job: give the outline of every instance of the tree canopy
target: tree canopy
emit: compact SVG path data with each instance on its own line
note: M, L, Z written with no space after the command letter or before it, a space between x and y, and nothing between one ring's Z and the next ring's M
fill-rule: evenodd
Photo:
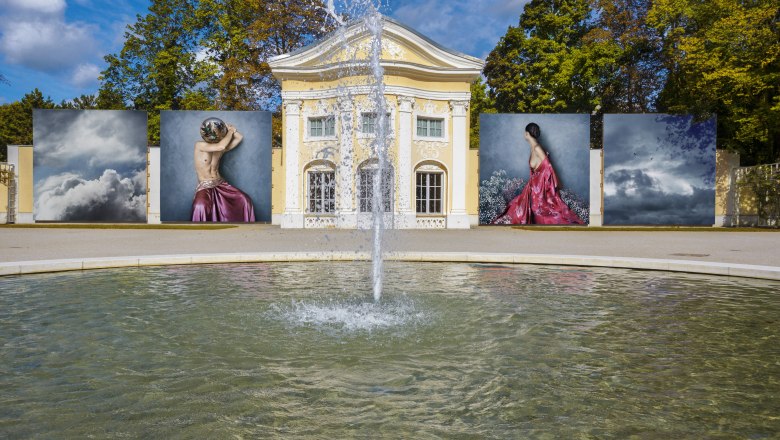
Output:
M593 112L597 105L602 112L651 112L690 113L702 118L718 115L718 145L741 153L745 164L780 161L780 11L775 0L654 0L531 0L525 7L517 26L511 26L488 57L484 73L489 88L487 94L494 101L495 109L502 112Z

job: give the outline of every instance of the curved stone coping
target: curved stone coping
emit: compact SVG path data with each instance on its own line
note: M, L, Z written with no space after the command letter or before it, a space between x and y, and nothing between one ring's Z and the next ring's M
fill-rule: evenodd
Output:
M574 255L495 253L458 252L392 252L385 255L387 261L496 263L604 267L667 271L780 280L780 267L727 263L680 260ZM231 253L139 256L71 259L29 261L0 263L0 276L108 268L225 263L284 262L329 261L366 261L371 259L369 252L261 252L257 253Z

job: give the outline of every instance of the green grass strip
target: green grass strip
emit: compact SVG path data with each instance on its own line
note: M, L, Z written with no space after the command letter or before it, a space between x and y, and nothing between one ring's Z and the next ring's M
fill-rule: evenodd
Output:
M207 224L190 225L186 224L71 224L49 223L37 223L35 224L0 224L0 228L35 228L58 229L108 229L112 230L127 229L149 229L156 230L160 229L173 230L217 230L234 228L238 225L231 225L219 224L215 225Z

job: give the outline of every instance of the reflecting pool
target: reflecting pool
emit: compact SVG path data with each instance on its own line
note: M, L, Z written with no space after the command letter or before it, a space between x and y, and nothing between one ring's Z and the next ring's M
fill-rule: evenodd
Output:
M370 263L326 263L176 266L92 271L0 278L0 438L383 438L777 438L780 428L780 282L644 271L540 266L387 263L382 302L373 303Z

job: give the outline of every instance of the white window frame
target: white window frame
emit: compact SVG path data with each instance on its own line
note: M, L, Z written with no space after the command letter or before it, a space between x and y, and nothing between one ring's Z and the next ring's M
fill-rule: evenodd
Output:
M451 118L449 113L445 113L441 114L437 113L428 113L423 110L418 111L416 109L413 113L413 119L412 136L413 140L420 141L448 142L450 141L449 126ZM431 120L442 120L442 136L428 136L418 135L417 128L420 119Z
M326 165L319 165L308 168L305 174L306 202L306 215L324 216L335 215L336 211L337 185L334 167ZM313 183L312 178L318 174L323 176L323 188L321 191L320 201L322 209L318 211L311 209L314 201L312 193L315 189L312 185ZM332 197L327 197L326 190L324 185L325 175L330 175L330 180L332 188ZM313 205L316 207L316 203Z
M357 180L357 204L358 212L363 214L372 212L372 205L364 209L364 203L373 203L373 176L377 175L378 166L375 162L358 167ZM390 213L394 211L395 192L394 169L388 163L385 173L389 179L389 184L387 188L389 193L384 201L384 213ZM363 174L370 171L372 175L369 189L366 190L367 197L363 197L363 191L364 183Z
M444 139L445 129L444 131L445 124L443 118L436 118L421 116L416 117L416 123L415 130L418 137L440 139ZM435 135L431 134L433 127L431 126L434 121L440 123L439 129L440 133L439 135ZM420 134L420 126L422 121L425 121L425 134Z
M415 169L415 211L417 216L442 216L446 215L446 186L447 182L446 178L446 174L441 168L430 166L426 166ZM432 212L428 211L431 202L430 191L430 175L437 175L439 178L439 198L438 198L440 210L437 212ZM424 200L425 206L425 212L421 212L419 209L420 198L418 197L419 193L419 175L426 175L425 196Z
M363 121L364 115L377 115L377 111L362 109L358 109L356 116L356 128L355 132L358 139L374 138L376 135L376 122L378 122L378 117L375 117L374 132L368 133L363 132ZM395 108L388 106L387 110L389 131L386 135L391 139L395 138L395 117L396 115Z
M334 115L318 115L316 116L306 116L306 125L304 135L304 142L328 140L337 140L336 119ZM314 121L322 121L322 135L312 135L312 125ZM327 134L326 130L328 121L332 121L332 134Z

